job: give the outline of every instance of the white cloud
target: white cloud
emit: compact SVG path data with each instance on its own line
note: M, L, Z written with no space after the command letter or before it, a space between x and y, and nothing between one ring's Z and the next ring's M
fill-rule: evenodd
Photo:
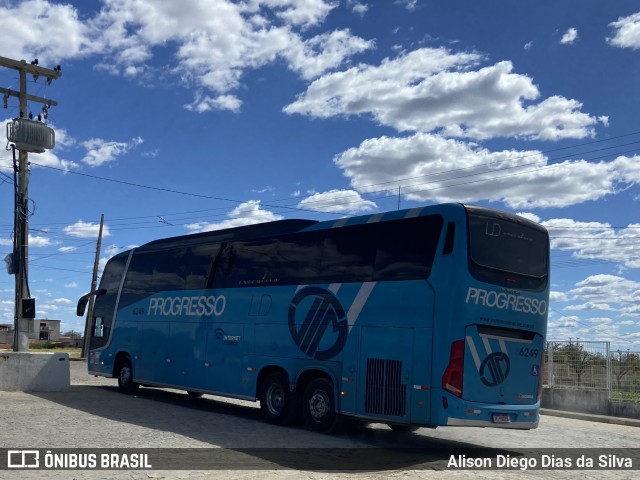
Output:
M630 48L635 50L640 48L640 12L639 12L626 17L621 17L616 21L609 24L614 30L614 36L607 39L610 45L622 48Z
M338 30L329 33L321 34L304 41L293 39L286 51L282 52L282 56L288 60L291 69L298 72L302 78L309 80L341 64L349 57L373 47L373 42L364 40L351 34L349 30Z
M259 189L252 189L252 192L255 193L261 194L266 193L270 193L275 191L274 187L268 185L264 187Z
M347 30L317 32L329 13L339 5L339 1L321 0L185 0L180 1L136 0L110 0L101 2L103 7L96 14L80 16L77 9L70 5L60 5L48 0L30 0L21 2L0 2L0 55L30 59L38 56L41 64L77 58L96 57L96 68L116 75L153 81L157 67L150 66L156 47L173 50L175 62L163 70L180 78L187 88L205 91L200 100L187 105L195 112L204 112L214 109L238 110L241 102L232 92L240 87L240 79L245 71L284 60L287 67L308 79L337 67L354 54L373 47L373 43L353 35Z
M550 294L550 301L555 302L564 302L568 301L568 297L567 297L566 293L557 291L551 291Z
M65 298L58 298L53 300L53 302L57 304L61 304L70 305L74 303L72 300Z
M573 44L578 38L578 33L577 29L572 27L567 30L563 35L560 41L561 44Z
M593 275L576 284L576 288L569 291L568 294L572 299L595 303L612 305L621 311L626 315L634 313L640 317L640 283L635 281L618 276L603 274Z
M255 69L280 60L285 60L289 68L297 72L304 78L311 78L339 65L352 55L372 47L372 43L353 35L346 29L305 36L310 27L318 27L339 3L325 0L251 0L244 2L234 2L227 0L186 0L179 2L144 0L122 0L108 4L92 22L103 51L112 55L119 65L104 65L111 73L135 75L148 72L147 62L152 58L154 46L175 46L177 63L171 71L179 75L186 86L215 94L199 93L195 101L186 107L193 111L202 112L218 109L238 111L242 102L231 92L239 88L242 75L247 69Z
M263 6L267 7L273 10L275 14L288 24L296 26L314 26L323 22L330 11L338 6L338 1L312 0L250 0L245 7L247 11L256 12Z
M636 322L632 320L628 320L624 321L618 322L618 325L623 326L635 326L636 324Z
M591 222L581 222L566 218L562 219L552 219L540 222L549 230L551 238L551 245L552 249L574 251L573 256L577 258L594 259L599 259L618 263L628 268L640 268L640 253L638 249L638 241L640 237L640 224L631 224L624 228L613 229L609 223Z
M71 225L67 226L63 228L63 232L68 235L73 237L80 238L97 238L99 234L99 223L85 222L81 220ZM106 237L110 235L109 228L108 226L104 225L103 230L103 237Z
M79 286L79 284L77 282L73 281L64 285L65 288L78 288Z
M540 223L541 220L540 217L532 213L528 212L518 212L517 215L537 223Z
M64 253L70 253L75 251L79 248L78 247L72 246L67 246L63 247L60 247L58 250L59 252Z
M379 66L359 65L344 71L326 74L316 80L292 103L284 108L285 113L295 113L318 118L357 115L370 115L381 124L402 131L441 132L443 136L482 139L498 137L515 137L540 140L554 140L592 136L598 119L581 111L582 103L559 96L553 96L532 104L541 94L529 76L514 73L511 62L505 61L473 71L483 57L474 53L453 53L446 49L423 48L392 59L385 59Z
M534 44L534 42L532 41L528 41L524 46L524 50L531 50Z
M365 15L369 8L369 5L365 3L361 3L357 1L353 0L348 0L347 5L351 8L354 13L360 15L361 17Z
M227 219L217 223L200 222L192 224L186 225L187 229L193 232L201 232L217 230L279 220L285 218L267 210L262 209L259 200L252 200L241 204L230 212Z
M559 319L555 319L553 318L549 319L549 323L548 326L550 330L554 329L563 328L573 328L577 326L577 322L579 321L579 317L573 316L564 316ZM549 337L553 336L550 333L548 336Z
M201 92L197 92L193 102L185 105L185 109L199 113L202 113L215 110L227 110L235 113L239 112L242 104L241 100L233 95L220 95L214 98L204 94Z
M334 158L334 162L350 180L351 186L360 193L386 192L390 195L396 195L399 187L406 198L418 201L449 202L502 201L511 208L562 207L599 199L616 192L623 187L640 183L640 157L619 157L613 161L594 163L583 160L569 160L555 164L549 164L548 158L539 151L509 151L492 152L475 145L426 133L418 133L409 137L384 137L365 140L359 147L346 150Z
M142 137L137 137L126 143L113 141L108 141L98 138L87 140L81 144L86 148L87 152L82 161L84 163L92 167L98 167L106 163L114 161L120 156L132 149L143 143Z
M549 339L555 339L579 338L586 340L611 341L615 348L625 347L640 348L640 336L633 325L640 325L640 283L620 276L601 274L590 276L576 284L574 288L565 293L568 299L576 304L564 308L564 311L579 312L580 316L566 316L558 317L559 312L551 308L549 318ZM594 311L612 312L611 316L599 317L592 315ZM565 327L572 327L566 331Z
M97 46L92 40L92 32L90 27L81 21L75 8L71 5L54 3L44 0L25 0L18 2L3 2L0 6L0 55L12 58L22 58L26 60L39 59L40 65L52 64L51 68L64 59L78 58L95 52Z
M54 245L54 242L49 238L44 237L40 236L33 236L29 234L29 246L32 247L45 247L49 246Z
M351 190L341 190L335 189L321 193L316 193L304 199L299 203L298 207L315 211L329 213L353 213L370 211L378 207L374 202L363 199L358 192Z
M408 11L413 12L417 7L418 0L395 0L395 2L394 3L402 6L408 10Z
M603 311L615 311L609 304L604 303L600 303L586 302L588 303L577 305L571 305L564 308L565 311L590 311L594 310Z

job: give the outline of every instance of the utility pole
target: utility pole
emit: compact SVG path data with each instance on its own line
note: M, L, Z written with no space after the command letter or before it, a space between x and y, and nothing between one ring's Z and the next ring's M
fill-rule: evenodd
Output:
M94 307L95 295L91 295L89 298L89 302L85 324L83 348L82 347L81 357L86 359L89 349L89 343L91 323ZM90 292L94 292L96 290L97 282L97 277L103 232L104 214L101 214L101 218L95 258Z
M43 111L46 120L49 107L58 105L52 100L27 94L27 74L31 74L35 82L41 76L45 77L48 84L61 76L61 70L59 66L53 69L39 67L37 59L29 64L25 60L18 61L0 56L0 66L19 71L20 88L18 92L10 89L0 88L0 93L3 94L4 105L7 109L9 97L18 97L20 116L7 126L7 136L9 141L15 144L14 148L20 152L17 164L14 160L14 168L18 175L16 189L14 229L14 250L11 262L15 276L15 319L14 351L28 351L28 341L29 321L35 317L35 301L29 298L28 275L28 152L40 153L54 146L55 138L53 130L41 123L28 119L28 101L44 104Z

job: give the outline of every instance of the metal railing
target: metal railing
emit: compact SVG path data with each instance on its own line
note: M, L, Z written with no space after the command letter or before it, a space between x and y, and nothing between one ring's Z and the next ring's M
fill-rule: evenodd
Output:
M601 390L608 391L612 400L628 400L640 402L640 352L624 351L619 350L611 351L610 342L582 341L547 341L545 353L545 365L543 381L546 386L553 388L567 388L589 390Z

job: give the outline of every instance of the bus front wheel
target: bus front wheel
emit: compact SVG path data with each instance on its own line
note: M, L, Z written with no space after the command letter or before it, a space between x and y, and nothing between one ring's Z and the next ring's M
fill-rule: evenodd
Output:
M121 361L118 373L118 383L119 389L123 392L127 394L134 394L138 389L140 385L133 381L133 371L131 362L130 357L126 357Z
M262 413L266 420L277 425L283 425L292 423L296 412L296 395L290 391L287 378L283 373L275 372L268 375L263 383L260 395L260 405Z
M305 390L303 401L303 414L307 427L315 431L322 433L330 433L335 430L338 422L336 411L333 386L331 382L324 378L318 378L311 381Z

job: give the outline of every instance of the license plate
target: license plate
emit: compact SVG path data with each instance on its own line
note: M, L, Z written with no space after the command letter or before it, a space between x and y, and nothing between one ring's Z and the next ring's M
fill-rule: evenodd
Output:
M493 414L492 418L493 422L493 423L497 423L501 424L510 423L511 421L509 415L497 414Z

